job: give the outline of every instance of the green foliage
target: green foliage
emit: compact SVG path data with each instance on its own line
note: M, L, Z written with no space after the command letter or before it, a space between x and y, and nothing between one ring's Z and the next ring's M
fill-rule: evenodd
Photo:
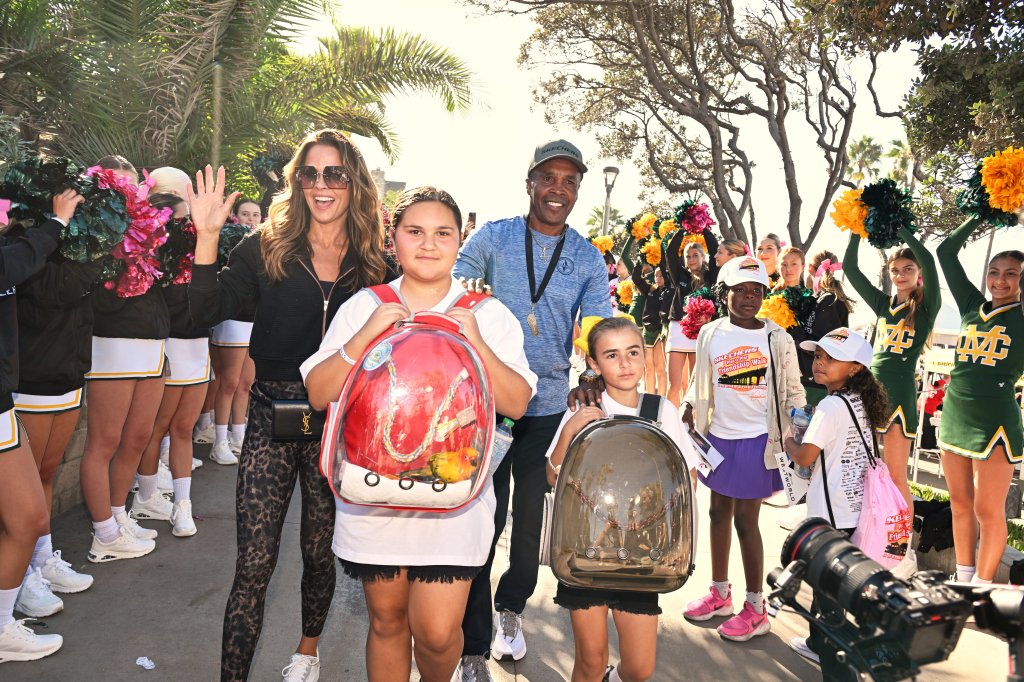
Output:
M432 93L448 111L464 111L471 105L471 73L460 58L419 36L384 30L378 32L336 24L311 55L291 53L287 44L307 25L330 18L327 0L255 0L243 3L232 0L132 0L117 3L104 0L12 0L0 7L0 73L4 74L5 111L17 113L32 142L42 151L67 156L86 166L109 152L123 154L140 168L170 165L190 170L217 159L228 167L231 186L255 197L261 193L251 167L256 158L281 146L291 147L309 131L328 126L377 139L388 154L397 155L398 141L383 110L385 99L411 90Z
M949 496L948 492L926 485L910 481L909 484L910 490L913 496L926 501L949 501Z

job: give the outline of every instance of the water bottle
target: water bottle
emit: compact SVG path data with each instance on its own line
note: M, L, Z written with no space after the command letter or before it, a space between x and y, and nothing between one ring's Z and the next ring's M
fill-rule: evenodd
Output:
M515 422L506 417L495 427L495 431L493 443L491 460L489 472L492 476L504 458L512 444L513 438L511 429Z
M813 406L807 405L802 408L791 408L790 414L792 427L792 435L794 439L798 444L802 443L804 435L810 423L814 410ZM812 472L812 466L803 467L794 462L794 470L799 477L805 479L810 479Z

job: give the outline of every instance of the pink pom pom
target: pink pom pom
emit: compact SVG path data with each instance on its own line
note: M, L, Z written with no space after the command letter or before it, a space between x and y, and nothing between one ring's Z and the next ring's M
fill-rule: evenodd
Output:
M680 322L684 334L687 338L692 340L697 338L700 330L703 326L709 322L716 312L716 306L711 300L699 297L689 298L686 304L684 317Z

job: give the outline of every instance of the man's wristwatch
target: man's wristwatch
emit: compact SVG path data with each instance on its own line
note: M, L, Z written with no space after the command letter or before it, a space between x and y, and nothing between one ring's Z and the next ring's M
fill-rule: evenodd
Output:
M581 384L586 383L597 383L601 377L593 370L589 368L580 374L579 380Z

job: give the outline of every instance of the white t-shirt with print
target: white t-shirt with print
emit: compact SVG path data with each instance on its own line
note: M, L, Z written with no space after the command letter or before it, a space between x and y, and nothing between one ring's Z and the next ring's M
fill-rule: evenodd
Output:
M714 411L708 431L718 437L731 440L752 438L768 433L768 401L770 397L766 378L770 361L770 353L767 326L754 330L744 329L735 325L730 321L726 321L714 331L709 347L714 383Z
M333 551L340 558L357 563L406 566L442 565L481 566L486 561L494 531L495 494L489 476L478 496L463 508L447 513L402 511L384 508L350 504L337 498ZM523 377L531 387L531 395L536 393L537 377L530 369L524 350L524 338L520 323L499 300L491 299L475 308L475 316L483 340L499 359ZM319 363L333 355L359 331L379 304L374 297L364 290L354 295L340 307L330 325L318 351L300 366L303 379ZM444 312L466 289L453 277L448 294L431 311ZM389 284L398 292L402 277Z
M858 418L858 425L854 425L843 399L836 395L830 395L819 403L804 436L803 442L812 444L824 451L830 501L837 529L848 529L856 527L862 507L865 474L868 463L868 455L858 431L858 427L870 447L872 432L859 395L845 394ZM807 497L808 515L829 519L823 485L820 457L811 477Z
M688 469L694 469L698 463L698 456L686 432L677 408L667 400L662 400L660 429L676 444L683 456ZM616 402L605 390L602 394L602 408L607 416L623 415L628 416L639 416L639 404L635 408L626 406ZM575 413L570 411L566 411L559 425L556 433L546 454L547 459L551 458L560 436L566 423Z

